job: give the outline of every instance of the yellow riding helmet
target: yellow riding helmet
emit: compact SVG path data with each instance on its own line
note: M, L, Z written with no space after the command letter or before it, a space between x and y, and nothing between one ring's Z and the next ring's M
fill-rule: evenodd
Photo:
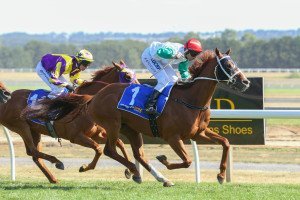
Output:
M80 50L76 55L76 57L77 57L79 61L86 61L90 62L90 63L94 61L93 56L88 50L84 49Z

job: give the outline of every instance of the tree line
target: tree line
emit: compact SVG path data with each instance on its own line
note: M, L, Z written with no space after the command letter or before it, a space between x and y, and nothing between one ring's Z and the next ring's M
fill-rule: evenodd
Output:
M199 39L202 44L204 49L213 49L218 48L224 52L230 47L232 50L232 57L237 63L240 68L281 68L285 67L290 68L300 68L299 60L300 50L300 36L294 37L288 36L266 40L257 38L255 35L248 32L239 37L236 31L230 30L225 30L220 36L207 38L200 38L199 34L192 32L188 33L183 37L173 37L164 41L169 41L183 43L188 39L192 37ZM17 46L10 46L0 45L0 68L34 68L42 56L47 53L64 53L73 55L83 47L89 50L94 54L95 62L91 67L94 68L110 65L112 60L118 61L120 59L124 59L130 68L143 68L140 57L143 51L151 42L136 40L107 40L80 45L65 43L52 43L35 40L36 41L30 41L23 45Z

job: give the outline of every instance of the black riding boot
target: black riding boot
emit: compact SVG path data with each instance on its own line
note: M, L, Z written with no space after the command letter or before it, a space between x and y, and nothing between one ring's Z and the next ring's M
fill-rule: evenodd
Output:
M160 92L156 90L154 90L154 91L150 96L147 101L146 105L145 106L145 112L150 115L154 115L157 114L156 107L156 103L160 94Z

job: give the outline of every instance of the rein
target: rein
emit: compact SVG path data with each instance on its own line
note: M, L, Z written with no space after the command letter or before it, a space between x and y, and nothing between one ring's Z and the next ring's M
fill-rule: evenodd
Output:
M185 101L182 100L177 98L171 98L171 100L175 101L175 102L183 105L187 107L188 108L195 110L204 111L208 109L208 108L207 106L201 107L200 107L193 105L190 104L185 102Z
M216 54L217 63L218 63L215 67L214 72L215 78L205 77L197 77L186 83L192 83L196 81L197 80L207 80L219 82L224 81L228 83L226 84L233 83L234 83L235 79L233 78L242 71L238 70L231 76L228 74L221 63L221 60L226 59L224 58L231 59L229 55L222 57L220 60ZM176 98L170 98L170 99L191 109L196 110L204 111L208 109L208 107L207 106L201 107L196 106L188 103L180 99ZM220 67L223 72L228 78L228 80L220 80L217 75L217 68ZM177 83L179 86L178 82Z

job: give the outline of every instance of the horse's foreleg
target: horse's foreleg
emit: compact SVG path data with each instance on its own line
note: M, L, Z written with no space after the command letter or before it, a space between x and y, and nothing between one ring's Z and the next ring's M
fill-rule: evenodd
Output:
M72 139L72 143L73 143L86 147L94 149L95 153L95 155L91 163L87 165L82 165L79 170L79 172L83 172L94 169L95 168L98 161L100 157L103 153L101 146L95 141L92 139L83 134L80 133L75 135L77 136Z
M192 161L186 150L185 146L183 142L179 137L175 136L168 140L168 142L171 147L175 152L182 160L184 162L180 163L171 163L167 161L167 157L164 155L157 156L157 159L163 164L170 170L181 168L187 168L191 165Z
M150 164L149 163L145 156L144 150L143 147L143 139L141 133L138 133L131 129L131 128L123 126L122 129L122 133L124 133L129 140L133 151L134 158L148 171L155 177L157 181L162 182L165 187L173 186L174 184L166 178L155 168Z
M223 147L223 151L221 160L220 165L220 172L217 176L219 183L223 183L225 179L225 173L226 171L228 154L230 146L229 141L224 137L223 137L209 129L210 128L206 128L205 131L202 132L196 135L193 139L194 140L199 142L202 141L206 141L212 143L217 143L222 145Z

